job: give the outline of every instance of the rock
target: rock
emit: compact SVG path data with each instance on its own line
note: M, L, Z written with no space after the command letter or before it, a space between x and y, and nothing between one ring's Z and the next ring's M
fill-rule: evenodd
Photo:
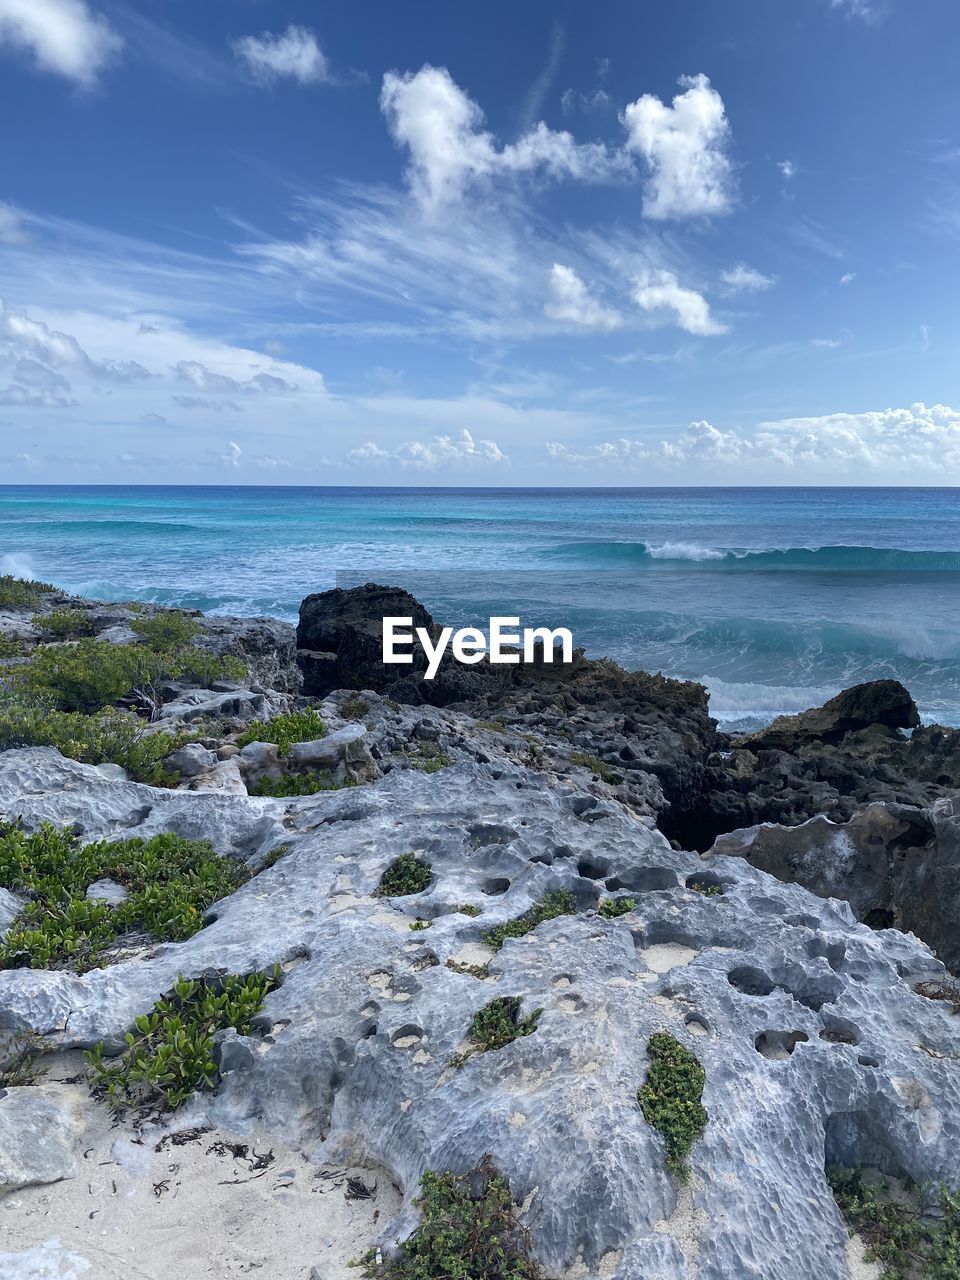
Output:
M0 614L0 638L7 641L22 642L32 644L39 640L41 634L40 629L32 624L27 616L17 612L3 610Z
M229 759L238 755L241 750L233 743L225 743L218 748L216 752L217 758L223 760Z
M322 697L334 689L369 689L380 692L404 675L426 671L427 661L420 647L413 649L413 665L404 667L386 666L382 663L382 619L386 616L412 617L414 627L425 627L435 635L438 629L426 609L411 595L402 589L369 583L362 587L346 590L340 588L307 596L301 603L296 634L296 644L304 679L303 694ZM309 658L300 657L303 651L310 654Z
M234 718L247 722L254 720L268 720L287 708L288 701L285 695L269 695L239 688L223 692L209 690L190 690L162 706L159 715L161 721L179 720L184 723L191 723L205 717Z
M858 919L877 929L896 928L922 938L954 973L960 968L960 799L943 799L927 810L889 804L871 804L847 822L838 824L820 816L794 827L764 824L718 837L709 855L740 856L780 879L801 884L818 895L847 900Z
M896 730L920 726L920 719L916 704L906 688L897 680L883 679L860 684L846 689L822 706L796 715L779 717L767 728L740 740L740 745L749 750L775 749L790 751L811 740L827 743L837 743L848 734L875 726Z
M138 640L136 633L128 626L124 624L117 624L98 632L96 639L118 645L124 645L132 643Z
M291 770L319 769L335 772L342 767L344 774L357 781L371 781L380 776L380 771L365 742L367 731L363 725L349 724L322 739L292 744L287 753L286 764Z
M276 779L280 778L282 773L279 756L279 749L274 743L252 742L243 747L238 756L226 758L239 769L247 788L267 778Z
M180 789L191 791L216 791L239 795L247 795L247 786L239 765L239 757L231 757L224 760L215 759L214 764L205 772L195 776L180 784Z
M878 933L856 922L848 905L778 881L740 857L685 854L622 808L497 755L486 765L463 763L432 773L398 767L373 785L289 800L168 792L112 781L51 751L29 750L0 755L0 811L22 813L28 830L45 818L81 822L86 839L173 829L208 836L219 849L286 843L283 859L216 906L216 920L184 942L87 974L17 970L0 973L0 1015L9 1026L54 1030L67 1049L118 1041L132 1022L182 975L288 966L282 986L268 996L259 1021L271 1034L225 1038L238 1058L217 1091L194 1101L190 1116L241 1133L276 1133L319 1161L377 1161L404 1192L404 1212L369 1243L387 1248L417 1221L412 1204L424 1168L466 1170L489 1151L528 1209L535 1252L548 1274L611 1275L611 1280L732 1280L752 1272L766 1280L847 1280L846 1230L824 1176L824 1160L866 1161L921 1182L960 1183L960 1017L914 991L915 982L943 980L946 971L921 942L892 930ZM665 1169L663 1140L644 1120L635 1095L647 1072L647 1038L665 1029L704 1064L707 1127L690 1154L692 1181L683 1201ZM542 1013L534 1033L452 1068L474 1014L496 996L513 996ZM467 947L481 949L483 932L563 887L579 907L490 953L486 980L446 966ZM389 861L411 850L428 860L433 878L426 891L405 899L374 896ZM610 921L595 910L607 893L633 896L635 909ZM706 878L722 891L711 896L686 885ZM476 919L458 911L465 902L482 907Z
M24 1251L15 1253L0 1252L0 1275L5 1280L78 1280L89 1271L90 1263L86 1258L63 1247L57 1237Z
M216 763L218 756L212 751L195 742L190 742L180 747L165 758L164 764L174 771L180 774L181 778L190 778L209 771Z
M205 635L200 639L201 646L219 654L236 656L246 663L252 680L262 688L290 694L300 693L301 677L296 654L296 632L292 624L265 617L250 618L220 617L206 615L202 618Z
M84 896L89 900L102 902L115 907L128 900L129 894L125 887L110 879L101 879L89 885Z
M0 938L4 935L23 908L23 902L17 897L6 889L0 888Z
M41 1083L36 1085L12 1087L0 1092L0 1194L31 1185L50 1183L75 1176L79 1168L79 1140L83 1130L81 1104L89 1105L78 1089L51 1083Z
M96 766L101 773L106 777L115 780L123 781L127 780L129 776L126 770L120 765L110 762L106 762Z

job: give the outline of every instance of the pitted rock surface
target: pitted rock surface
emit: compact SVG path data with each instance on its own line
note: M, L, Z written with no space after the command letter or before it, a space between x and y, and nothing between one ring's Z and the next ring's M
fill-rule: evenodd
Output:
M35 1029L65 1048L120 1041L124 1030L183 974L285 965L285 980L264 1002L259 1036L224 1038L225 1077L218 1092L192 1102L186 1115L241 1129L261 1122L317 1159L373 1158L391 1170L406 1197L400 1219L382 1225L384 1247L414 1227L417 1181L425 1168L465 1170L489 1151L529 1210L535 1248L548 1273L605 1274L618 1280L847 1279L846 1230L824 1177L824 1161L869 1162L922 1181L960 1182L960 1017L913 991L915 981L943 977L944 968L920 941L892 930L876 932L856 922L848 905L778 881L740 858L686 854L621 808L503 758L425 773L401 768L366 786L293 800L160 790L111 779L44 749L0 755L0 812L33 828L44 819L77 825L86 840L169 830L200 837L256 865L279 843L288 847L279 860L211 910L212 923L185 943L159 945L149 956L83 975L19 970L0 973L0 1017L7 1026ZM678 1190L665 1171L661 1137L645 1122L635 1094L647 1074L646 1041L657 1030L670 1031L703 1061L709 1123L691 1154L693 1212L678 1229ZM524 1011L544 1009L535 1033L453 1068L473 1014L496 996L520 995ZM573 893L579 912L542 925L491 955L480 935L559 887ZM434 878L423 894L389 900L374 894L390 860L412 850L430 862ZM636 909L613 921L595 913L602 895L629 894ZM447 968L447 961L486 959L488 979ZM722 888L709 896L687 885L692 880ZM457 910L465 904L482 908L476 919Z

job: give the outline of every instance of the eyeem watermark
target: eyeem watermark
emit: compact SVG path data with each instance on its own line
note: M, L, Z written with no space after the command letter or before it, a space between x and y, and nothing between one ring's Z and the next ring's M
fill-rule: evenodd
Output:
M497 616L489 618L489 638L481 629L468 627L455 630L448 626L441 628L435 644L427 628L413 626L412 617L384 617L382 621L382 660L384 664L413 664L413 652L398 652L399 648L410 649L418 642L429 662L424 678L431 680L435 677L448 646L455 661L468 665L476 664L486 657L494 664L515 664L541 661L552 664L558 646L561 651L561 661L567 665L573 661L573 638L569 628L526 627L520 634L520 617ZM518 628L512 632L505 628Z

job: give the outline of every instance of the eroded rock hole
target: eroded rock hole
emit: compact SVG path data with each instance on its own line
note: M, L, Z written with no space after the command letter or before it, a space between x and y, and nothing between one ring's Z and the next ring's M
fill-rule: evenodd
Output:
M579 875L587 879L596 880L603 879L609 869L609 864L603 861L595 860L588 858L580 858L576 864Z
M605 880L605 888L609 891L626 890L638 893L662 891L678 888L681 882L677 873L667 868L656 867L626 869L622 874Z
M730 984L743 994L751 996L768 996L775 990L775 985L771 979L759 969L748 966L742 966L729 971L727 977Z
M758 1053L771 1060L778 1061L785 1060L791 1056L797 1044L809 1041L809 1035L802 1031L787 1031L769 1030L761 1033L755 1038L755 1047Z
M481 889L484 894L490 896L499 896L505 894L509 889L512 883L508 878L491 878L483 882Z

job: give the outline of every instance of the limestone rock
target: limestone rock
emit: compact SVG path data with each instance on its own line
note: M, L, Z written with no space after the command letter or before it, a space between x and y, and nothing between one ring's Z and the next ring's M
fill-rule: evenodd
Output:
M239 688L235 688L222 692L207 690L191 690L184 692L177 698L164 704L159 712L161 721L178 721L190 723L206 717L229 717L244 721L259 720L268 720L287 708L287 698L283 695L269 695Z
M286 966L284 985L267 996L254 1037L223 1038L229 1069L217 1093L193 1101L186 1118L244 1132L273 1131L317 1159L378 1161L404 1191L404 1210L375 1243L385 1248L417 1221L412 1202L424 1168L465 1170L490 1151L529 1211L534 1247L546 1271L625 1280L847 1279L846 1230L824 1177L824 1159L867 1160L920 1181L960 1182L960 1017L914 991L914 983L946 973L922 942L893 930L878 933L856 922L848 905L778 881L740 857L685 854L619 807L499 756L430 773L399 767L372 785L289 800L159 790L110 780L49 750L0 755L0 811L21 813L29 829L45 818L80 824L87 839L168 829L209 837L219 850L256 858L283 842L285 855L214 908L214 921L190 939L85 975L17 970L0 973L0 1015L9 1026L54 1033L65 1047L120 1043L124 1030L182 975ZM682 1203L665 1167L662 1139L644 1120L635 1095L646 1075L646 1040L659 1029L675 1035L703 1062L708 1125L692 1152L690 1198ZM579 908L490 953L486 980L446 966L466 948L482 949L482 932L562 887ZM534 1033L452 1068L474 1013L497 995L543 1011ZM390 860L412 850L429 862L433 879L422 894L392 899L374 895ZM608 921L595 908L610 893L634 898L632 911ZM461 913L463 903L481 908L478 918Z
M195 742L184 744L165 758L164 764L174 771L180 774L181 778L190 778L209 771L215 765L217 757L214 752Z
M112 906L120 905L129 898L129 894L124 886L110 879L101 879L89 885L84 896L89 900L102 902Z
M877 725L892 730L915 728L921 724L916 704L906 688L897 680L883 679L860 684L846 689L822 706L796 715L779 717L767 728L742 740L742 745L750 749L769 749L792 750L804 742L813 739L827 743L836 743L850 733Z
M22 1187L53 1182L75 1176L79 1167L79 1139L83 1129L81 1105L87 1102L84 1094L70 1086L42 1083L37 1085L13 1087L0 1092L0 1194Z

